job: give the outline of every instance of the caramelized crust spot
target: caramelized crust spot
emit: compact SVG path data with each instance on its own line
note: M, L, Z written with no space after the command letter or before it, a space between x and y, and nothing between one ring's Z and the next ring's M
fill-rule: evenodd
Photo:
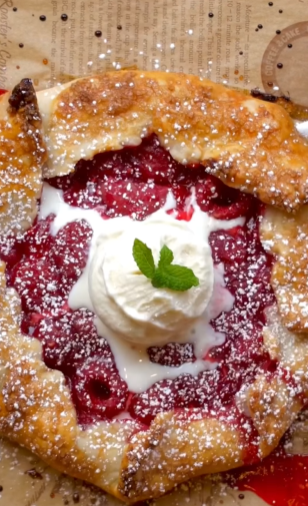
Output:
M41 191L41 176L43 164L46 158L45 147L41 132L41 120L36 97L32 82L28 79L23 79L14 89L12 94L6 93L0 97L0 234L18 233L30 227L36 213L36 201Z

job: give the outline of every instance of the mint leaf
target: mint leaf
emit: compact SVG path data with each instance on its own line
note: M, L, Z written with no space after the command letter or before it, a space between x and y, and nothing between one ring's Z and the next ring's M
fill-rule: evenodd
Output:
M161 248L160 254L160 258L158 264L158 268L160 268L164 266L165 265L171 264L174 258L173 252L165 245Z
M154 276L152 279L152 285L157 288L168 288L175 291L185 291L193 287L199 285L199 280L194 274L192 269L182 266L168 264L170 265L164 265L156 269Z
M133 256L136 263L142 274L151 280L153 288L167 288L176 291L185 291L195 286L199 286L199 279L196 277L191 269L184 266L177 265L173 265L172 262L174 258L173 252L165 245L161 248L160 257L157 269L155 266L153 255L151 249L143 242L136 238L133 245Z
M151 249L143 242L136 238L133 245L133 256L136 263L142 274L144 274L147 278L152 279L154 275L155 271L155 265L153 255Z

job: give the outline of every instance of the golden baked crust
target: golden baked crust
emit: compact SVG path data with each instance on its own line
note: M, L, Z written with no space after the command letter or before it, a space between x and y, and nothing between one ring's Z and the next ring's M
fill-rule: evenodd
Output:
M272 285L274 289L278 304L280 315L285 326L290 330L303 333L308 332L308 228L308 206L303 206L296 214L290 215L273 208L268 208L264 218L261 230L261 235L264 246L270 252L275 255L276 260L272 273Z
M258 195L264 201L293 210L307 201L304 185L308 166L308 149L303 139L297 134L289 117L279 106L260 102L196 77L156 73L118 72L82 79L50 91L40 92L39 102L43 118L43 131L48 150L48 164L45 170L48 177L72 171L79 158L91 158L95 153L120 148L126 144L139 144L142 137L155 131L174 157L181 162L201 161L228 184ZM84 430L78 424L69 389L61 372L46 368L42 358L41 344L36 340L22 335L19 328L20 303L18 295L5 285L5 265L0 263L0 433L32 450L54 467L99 486L129 504L165 493L178 483L202 474L216 472L240 466L245 462L249 442L235 421L207 417L197 408L187 420L172 412L158 414L147 431L134 434L134 425L128 421L104 422ZM307 391L308 348L303 337L290 334L282 325L276 309L272 308L264 334L264 342L270 354L280 360L286 371L290 370L298 380L296 389L285 376L275 377L260 376L238 397L238 407L249 416L259 436L257 453L262 458L274 448L301 408ZM2 99L0 112L15 125L10 141L17 151L19 132L25 132L21 117L28 124L30 149L26 142L20 148L26 162L17 166L22 176L17 192L27 191L27 219L21 223L16 218L19 208L19 200L7 201L11 211L0 214L0 229L15 231L28 227L36 212L35 200L41 188L40 170L44 156L40 130L39 115L27 113L27 104L17 106L7 93ZM4 125L0 122L0 146L8 146ZM279 283L273 273L273 282L277 294ZM269 214L266 222L274 226L275 222ZM32 93L31 111L35 110L35 99ZM285 179L289 173L292 182L286 184ZM9 192L13 189L7 184L4 191Z
M46 158L46 154L41 132L41 118L38 109L36 96L31 80L25 79L13 89L11 96L8 92L0 96L0 130L1 134L0 145L0 211L1 215L0 234L16 233L30 226L36 213L36 200L40 197L42 165Z
M46 143L48 150L48 168L45 173L47 177L68 173L74 170L75 165L81 158L90 159L98 152L121 149L125 145L138 145L143 137L155 132L162 143L176 160L186 163L201 162L208 167L208 171L221 179L228 185L256 195L265 203L289 210L295 209L308 201L308 146L304 138L298 134L291 119L285 110L275 104L261 101L196 76L155 72L122 71L107 73L77 80L57 88L39 92L38 98L43 117Z

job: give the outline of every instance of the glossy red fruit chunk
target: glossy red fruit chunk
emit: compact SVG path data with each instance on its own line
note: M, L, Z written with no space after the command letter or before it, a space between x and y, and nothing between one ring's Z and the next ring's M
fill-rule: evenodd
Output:
M162 365L169 366L177 367L185 363L190 362L194 362L195 360L193 345L189 343L182 344L180 343L169 343L162 347L151 347L147 350L151 361Z
M140 394L133 395L129 404L129 411L131 415L146 425L149 425L155 416L160 412L173 410L176 405L176 400L174 384L172 380L167 379L157 382L144 392Z
M125 181L117 181L110 178L102 184L102 195L103 201L107 208L106 215L110 217L125 216L131 216L136 219L141 220L150 214L160 209L164 204L166 200L168 191L167 187L156 185L153 183L148 183Z
M67 279L70 287L76 282L87 262L90 242L92 237L92 230L89 224L84 220L80 220L69 223L59 230L54 239L54 243L50 253L51 258L56 266Z
M63 196L65 201L72 206L81 208L86 209L93 209L98 206L102 205L103 200L102 187L101 181L89 181L84 184L81 184L75 181L74 189L68 187Z
M196 403L196 384L197 386L196 378L188 374L182 374L173 381L173 387L175 391L175 407L180 408L195 407Z
M36 312L44 315L57 314L63 306L66 293L66 287L62 282L61 275L57 270L55 266L44 259L37 260L33 259L23 260L16 265L13 270L10 282L15 288L21 297L22 305L22 309L27 312Z
M92 422L105 419L111 419L120 413L125 410L128 393L127 385L121 378L115 366L110 364L108 360L106 361L104 357L95 357L87 359L81 367L71 378L73 400L80 415L79 421L89 423L90 417Z
M99 337L93 320L93 313L83 308L76 311L69 311L57 318L49 318L39 321L38 324L33 323L34 327L33 336L38 338L43 343L44 356L44 360L48 367L61 370L67 376L71 375L89 358L94 356L103 358L106 364L113 367L114 363L112 353L108 344L104 338Z
M16 236L0 236L0 258L6 262L6 273L9 280L11 273L14 266L24 258L31 256L38 258L48 254L54 238L50 235L50 225L54 217L51 214L47 219L34 223L34 225L24 233Z
M236 218L240 216L245 216L248 212L253 201L251 197L234 189L227 187L216 178L212 176L208 176L204 180L198 181L195 186L197 203L203 211L207 212L212 215L217 219L228 220Z
M47 219L38 221L27 231L25 233L21 239L17 241L17 247L22 250L24 256L31 256L41 257L49 254L51 248L54 242L54 239L50 232L50 226L54 218L54 215L49 215Z
M217 264L221 262L234 265L234 262L245 262L247 257L247 240L245 230L240 225L231 229L212 232L210 236L210 243L212 250L213 262Z
M18 248L17 243L17 238L11 235L3 236L0 235L0 259L6 263L6 269L7 273L10 272L13 267L20 261L23 256L23 251Z

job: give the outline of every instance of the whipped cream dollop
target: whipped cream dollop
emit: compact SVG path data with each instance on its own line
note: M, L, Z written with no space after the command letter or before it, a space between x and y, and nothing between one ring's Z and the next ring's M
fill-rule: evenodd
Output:
M102 235L98 240L90 269L89 284L90 296L96 313L105 325L114 331L119 333L128 341L146 346L161 345L181 339L184 330L188 331L207 307L213 291L214 274L213 263L210 246L206 240L192 230L190 222L177 220L168 214L163 209L141 222L131 220L122 230L108 236ZM157 266L161 247L166 244L174 253L174 263L191 268L199 280L199 285L183 292L176 291L165 288L154 288L150 280L141 273L137 266L132 253L134 240L137 238L144 242L152 251L155 263Z

